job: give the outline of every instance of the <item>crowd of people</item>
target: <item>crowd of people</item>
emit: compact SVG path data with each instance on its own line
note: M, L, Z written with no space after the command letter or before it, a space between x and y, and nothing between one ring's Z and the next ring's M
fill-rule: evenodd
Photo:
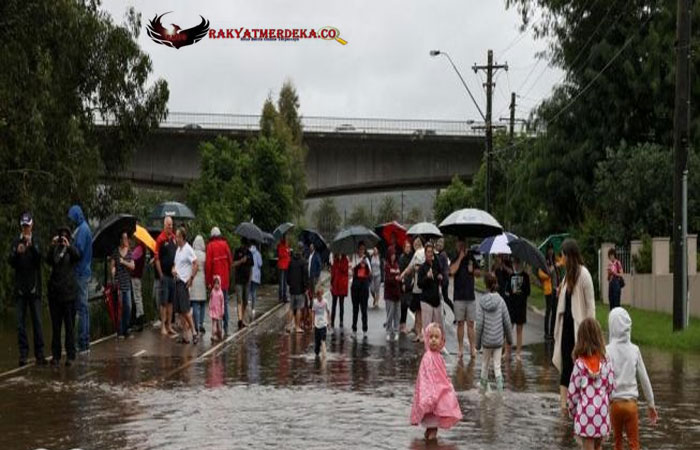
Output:
M500 360L515 346L515 358L520 361L531 281L525 266L519 259L496 256L491 267L485 268L463 238L457 241L455 259L449 258L443 239L433 240L415 236L400 246L395 238L381 252L360 242L353 254L333 253L329 259L331 305L326 301L320 280L324 260L313 244L292 249L283 235L276 248L279 277L278 299L289 304L286 331L297 333L314 330L314 352L325 358L327 329L344 331L344 300L349 294L352 305L351 333L357 339L359 320L364 338L368 331L368 307L379 308L382 295L387 316L383 324L387 341L397 341L402 334L426 345L416 385L411 423L426 426L426 439L434 439L438 428L449 428L462 416L440 352L445 344L445 306L454 311L459 359L463 360L465 324L471 359L482 353L480 385L486 391L492 369L497 391L505 389ZM566 239L557 257L551 244L545 254L546 270L536 270L546 299L544 337L554 342L552 362L559 372L561 409L574 419L574 431L584 448L600 448L601 440L613 430L617 449L626 433L631 448L638 448L637 377L641 380L652 421L657 418L651 387L639 349L630 342L631 318L619 304L623 284L622 267L613 249L609 254L608 276L610 293L609 342L607 346L595 314L594 284L575 240ZM121 340L144 328L144 310L141 279L147 263L155 268L154 296L160 316L155 325L163 336L179 336L179 343L196 343L204 335L207 298L213 342L224 339L229 333L229 293L231 289L239 330L254 316L258 289L261 283L262 256L254 244L244 239L233 253L217 226L211 229L208 244L200 234L189 244L185 227L174 229L171 217L165 218L150 261L144 243L133 245L126 230L108 261L121 314L117 335ZM37 365L46 365L41 321L42 261L49 266L48 297L52 325L51 364L58 365L65 349L67 367L76 357L76 353L89 351L88 282L91 276L92 234L79 205L73 205L67 214L76 228L59 227L45 251L34 233L31 213L20 216L20 233L12 244L8 263L14 268L20 366L26 365L29 351L25 320L29 309L33 328L34 352ZM474 281L482 276L487 291L477 297ZM409 311L414 317L412 330L407 329ZM453 283L452 299L449 295L450 278Z

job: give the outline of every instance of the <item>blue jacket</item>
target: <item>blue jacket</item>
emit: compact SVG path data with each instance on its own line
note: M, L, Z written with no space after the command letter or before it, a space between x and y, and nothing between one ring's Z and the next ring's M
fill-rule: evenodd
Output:
M68 216L76 225L73 238L73 243L78 251L80 258L78 263L73 267L77 277L91 277L92 247L92 233L82 211L81 206L74 205L69 209Z
M313 255L310 262L310 266L309 277L317 280L320 276L322 268L322 264L321 257L318 251L314 251Z

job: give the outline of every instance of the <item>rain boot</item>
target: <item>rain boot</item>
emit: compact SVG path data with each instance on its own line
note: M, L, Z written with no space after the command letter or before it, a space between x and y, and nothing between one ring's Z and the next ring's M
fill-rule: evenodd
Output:
M498 376L500 377L496 377L496 388L498 392L502 392L504 389L504 381L503 376Z

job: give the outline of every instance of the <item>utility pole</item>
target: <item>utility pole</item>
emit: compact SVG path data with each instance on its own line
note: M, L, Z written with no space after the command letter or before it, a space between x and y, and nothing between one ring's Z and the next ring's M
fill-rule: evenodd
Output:
M486 189L485 208L487 212L491 212L491 183L492 161L493 140L492 117L492 108L493 86L494 88L493 77L494 73L499 69L508 70L508 64L500 65L493 63L493 51L488 49L487 56L487 64L484 66L473 65L473 69L476 74L480 70L485 70L487 79L485 84L486 90L486 113L485 117L486 137L486 162L487 166L486 181Z
M515 92L511 92L511 102L509 107L510 111L509 135L509 136L511 144L512 143L514 138L514 130L515 116L516 100L516 96Z
M674 259L673 282L673 330L678 331L684 329L687 324L687 236L687 188L690 111L690 68L691 50L690 45L692 0L677 0L676 61L676 76L674 122L674 158L673 203L674 210L673 219L673 243Z

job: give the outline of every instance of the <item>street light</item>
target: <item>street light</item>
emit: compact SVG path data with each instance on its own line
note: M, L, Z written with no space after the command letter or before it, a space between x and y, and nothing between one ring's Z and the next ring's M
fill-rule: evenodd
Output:
M444 55L448 60L457 74L459 78L470 97L477 109L480 115L485 122L486 118L467 85L461 74L453 62L451 58L448 53L443 51L437 50L431 50L429 53L431 57L435 57L440 55Z

